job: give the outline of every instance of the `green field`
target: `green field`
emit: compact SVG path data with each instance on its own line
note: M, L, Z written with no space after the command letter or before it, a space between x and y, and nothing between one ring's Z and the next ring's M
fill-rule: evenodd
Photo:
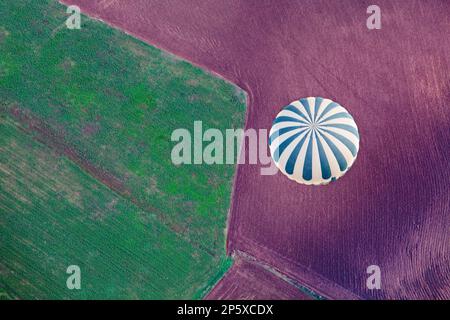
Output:
M178 128L192 129L194 120L202 120L204 129L211 127L222 129L243 127L245 111L245 97L243 92L232 85L188 63L133 38L100 22L82 17L82 30L70 30L65 27L66 8L55 1L30 1L0 1L0 298L48 299L71 298L201 298L229 267L230 261L225 254L225 228L234 171L233 165L173 165L170 156L174 142L169 141L172 131ZM81 266L82 290L68 290L66 286L66 267L73 264Z

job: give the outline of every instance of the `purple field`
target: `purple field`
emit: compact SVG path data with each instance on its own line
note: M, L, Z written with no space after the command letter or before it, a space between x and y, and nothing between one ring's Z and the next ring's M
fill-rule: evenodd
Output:
M139 0L118 1L68 0L65 3L76 4L89 15L100 18L142 39L223 76L246 90L249 96L246 128L270 128L273 119L281 108L296 99L311 96L321 96L339 102L352 114L359 128L361 139L358 157L352 168L342 179L327 186L316 187L297 184L282 175L262 176L258 165L239 165L235 182L228 238L228 253L239 250L275 268L287 276L329 298L403 299L450 299L450 111L450 46L448 35L450 24L450 2L442 0L418 1L376 1L382 12L382 30L366 29L367 8L373 1L339 1L183 0L161 1ZM366 289L366 267L373 264L380 266L382 273L382 290ZM235 289L233 297L244 296Z

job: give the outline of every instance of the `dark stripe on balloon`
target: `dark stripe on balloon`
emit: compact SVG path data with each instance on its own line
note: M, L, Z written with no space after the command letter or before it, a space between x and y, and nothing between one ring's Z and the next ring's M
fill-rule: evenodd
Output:
M320 121L319 123L323 123L327 121L338 119L345 118L353 119L351 115L349 113L345 112L339 112L325 119Z
M329 163L323 147L321 142L317 134L315 134L315 136L317 143L319 154L320 161L322 174L322 178L325 179L329 179L331 176L331 171Z
M329 127L333 127L345 130L350 132L354 135L359 139L359 135L357 129L354 127L350 125L344 124L321 124L321 127L325 127L323 126Z
M332 102L328 104L326 108L325 108L320 116L317 120L317 122L319 121L327 114L332 110L337 107L340 106L340 105L335 102Z
M314 121L313 120L310 109L309 103L307 99L305 98L298 100L301 102L305 109L308 115L311 120L310 122Z
M310 122L307 118L298 108L293 105L289 105L289 106L284 109L287 110L288 110L298 115L303 118L306 122L299 120L300 121L306 124L309 124Z
M315 100L315 106L314 117L313 122L315 122L318 116L318 111L321 104L323 100L323 98L319 97L318 96Z
M320 128L320 130L323 130L329 134L333 136L345 145L349 150L352 154L354 156L356 156L357 152L357 148L356 147L351 140L342 135L329 130L324 128Z
M327 143L332 151L339 165L340 170L343 171L347 168L347 162L344 156L343 155L333 142L327 137L322 133L320 131L319 133Z
M296 146L294 150L292 152L287 162L285 167L286 173L291 174L293 173L295 166L296 160L297 162L298 155L306 139L310 133L306 133Z
M281 117L277 117L273 122L272 125L274 125L281 122L292 122L305 123L299 119L293 117L285 116L279 116Z
M276 150L274 155L274 159L277 163L279 160L279 158L289 144L302 133L308 129L305 129L295 134L288 138L279 145Z
M312 143L313 139L312 138L312 134L311 134L308 145L305 157L305 162L303 168L303 179L307 180L308 181L312 179Z
M270 145L273 141L273 140L282 135L296 129L303 128L305 128L302 126L292 126L288 127L285 127L278 130L271 134L269 138L269 143Z

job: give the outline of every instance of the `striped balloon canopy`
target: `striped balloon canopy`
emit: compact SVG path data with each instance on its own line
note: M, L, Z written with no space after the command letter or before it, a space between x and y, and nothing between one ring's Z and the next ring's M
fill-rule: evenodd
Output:
M269 136L269 144L272 157L279 170L289 178L303 184L312 185L319 185L326 184L339 178L351 167L357 156L359 145L359 135L357 126L352 116L339 104L328 99L317 97L308 97L293 102L281 110L273 121Z

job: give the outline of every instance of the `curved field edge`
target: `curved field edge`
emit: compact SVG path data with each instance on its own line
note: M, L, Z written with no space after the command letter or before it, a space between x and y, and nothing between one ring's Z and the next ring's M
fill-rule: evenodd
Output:
M76 164L30 136L22 125L9 116L2 113L0 119L1 144L0 171L1 248L2 258L0 265L2 272L0 286L9 298L79 299L146 298L195 298L208 287L211 280L205 281L204 276L196 270L201 267L214 276L216 267L211 265L209 255L199 251L154 218L141 222L146 213L95 179ZM65 285L68 276L65 272L68 265L78 265L81 269L82 290L68 290ZM205 284L196 292L201 282Z
M404 23L392 25L401 35L403 45L418 48L402 63L387 66L382 62L365 84L359 81L360 74L353 72L373 61L385 61L378 59L386 54L397 56L401 53L397 37L377 38L381 46L373 47L373 39L365 37L357 21L336 19L332 14L323 16L329 23L325 26L314 14L298 23L296 12L305 11L323 12L324 3L320 1L310 2L308 7L290 2L276 5L261 6L238 1L225 5L220 1L206 3L196 10L188 10L181 0L171 5L152 6L150 1L133 1L133 6L110 2L107 9L104 1L66 0L78 5L88 12L148 41L224 75L249 90L252 102L249 106L250 122L259 127L268 127L279 106L299 97L295 92L305 89L333 97L349 106L354 105L355 116L368 125L366 132L367 151L377 150L383 145L377 137L377 131L399 135L398 119L404 119L405 108L394 108L402 103L415 116L415 107L426 108L429 121L442 120L445 83L445 73L439 72L447 62L439 54L430 60L429 51L413 45L419 33L437 49L447 49L438 42L443 34L442 24L426 24L433 15L441 17L446 8L443 4L427 5L418 11L411 7L392 3L394 11L405 11ZM283 254L283 260L275 265L287 273L284 263L288 260L301 280L313 269L327 279L363 296L379 297L442 297L446 295L445 287L426 284L422 267L428 269L432 277L446 274L445 261L438 259L446 249L438 244L447 243L443 226L446 203L445 193L438 192L445 181L438 175L425 180L418 170L407 171L430 188L425 193L412 186L406 194L402 188L395 188L396 184L388 183L396 176L401 177L405 170L397 169L396 175L386 175L384 188L390 192L367 192L367 200L354 202L350 191L348 200L359 214L356 221L341 208L340 225L354 226L351 233L342 233L338 225L325 223L320 227L314 215L310 216L277 220L280 224L285 224L282 234L269 233L263 237L263 225L271 225L271 213L277 216L278 206L271 206L275 201L270 200L251 185L254 175L241 169L236 187L245 198L237 196L239 221L240 234L259 243L255 250L265 246L269 254L273 251ZM445 145L445 126L425 127L437 140L418 134L424 139L416 145L414 158L397 154L396 162L409 164L408 168L425 167L430 156L440 163ZM377 254L381 263L387 262L392 271L391 278L405 280L405 286L395 286L399 281L390 281L394 286L384 291L365 291L365 275L366 262L348 257L354 255L356 249L371 264L372 255ZM289 68L300 72L288 73L277 63L280 52L286 57L297 57L302 48L301 42L292 43L291 37L308 39L317 44L326 42L339 49L338 60L334 51L315 60L315 46L310 46L299 59L288 59ZM270 181L276 183L275 198L290 206L285 214L295 215L297 196L283 196L289 194L283 182ZM397 110L396 116L377 117L363 108L369 104L362 93L371 93L370 101L378 101L386 116ZM391 243L390 249L378 251L381 246L373 246L374 251L361 250L360 244L366 240L361 230L370 230L371 240L381 244ZM344 190L354 190L356 182L360 190L373 190L369 179L349 178L350 182L341 181ZM386 262L386 252L403 252L410 249L421 256L428 252L419 269L415 264L414 256L396 255ZM340 254L327 244L322 255L317 255L315 246L309 246L337 238L344 254ZM407 86L395 76L381 86L378 80L394 68L402 76L406 67L408 71ZM366 171L372 178L392 171L392 160L379 167L380 162L375 161L377 170ZM414 249L397 239L397 234L428 246ZM390 90L401 92L402 101L393 104L383 95ZM338 5L343 11L351 15L366 8L362 5ZM414 77L418 72L425 74L435 90L424 90L423 83ZM380 224L379 214L406 228L404 233L398 233L393 224ZM381 211L376 210L371 214L363 215L360 209L385 205L387 200L391 204ZM300 191L299 196L314 209L317 203ZM283 26L290 25L284 21L292 22L283 37L278 37L279 23ZM421 233L414 229L420 214L420 221L428 221ZM318 204L325 203L329 196L335 197L339 192L324 193ZM275 246L270 243L271 236L281 239L283 234L287 236ZM418 135L416 128L404 123L411 136ZM335 21L352 32L339 32L335 27ZM349 58L354 50L365 53L358 59ZM242 238L238 238L234 248L243 250ZM352 170L361 172L356 175L362 177L364 171L360 165ZM277 38L267 34L268 29L277 31ZM325 204L319 212L326 210L331 218L335 211L328 211ZM312 64L305 64L301 57L310 57ZM410 33L406 25L417 28L417 33ZM404 223L402 216L409 217L411 224ZM304 87L297 76L303 73ZM416 99L417 104L411 106L411 95ZM321 233L322 227L330 227L329 232ZM422 98L437 93L436 99ZM253 221L256 211L260 211L257 221ZM262 40L261 47L251 40ZM396 236L390 238L385 236L385 231ZM317 33L316 23L324 27ZM315 225L320 228L314 232L310 226ZM331 264L341 265L339 268L329 268ZM325 75L336 69L331 78ZM351 46L356 39L360 46ZM431 62L436 68L426 68ZM260 251L250 251L256 257ZM398 145L409 144L407 139ZM350 272L350 264L357 268ZM354 240L346 242L347 235ZM249 14L256 19L247 20ZM396 197L388 197L392 193L396 193ZM387 54L384 48L391 48ZM380 90L366 90L370 87ZM288 253L285 248L294 249ZM221 26L217 21L225 21ZM407 202L413 206L403 206ZM405 214L395 214L396 210ZM403 268L410 272L402 273ZM266 29L265 25L275 27ZM398 199L406 200L402 204Z
M115 28L125 32L135 38L140 40L145 43L157 48L165 52L176 59L181 59L197 67L214 76L222 79L231 85L235 86L237 91L239 91L247 108L251 103L252 93L243 82L243 87L234 81L236 80L212 70L206 65L193 61L187 57L183 56L180 52L176 52L160 43L156 43L147 38L142 37L139 33L133 32L129 30L125 30L111 21L102 18L94 11L85 12L91 18L96 19ZM214 288L219 282L223 280L224 274L229 272L232 265L234 265L234 256L239 253L234 250L233 245L233 237L229 235L238 229L234 226L236 217L233 213L233 203L236 181L238 174L238 170L242 169L242 166L236 166L233 178L233 185L229 208L226 231L227 239L227 244L226 242L228 256L233 257L225 265L228 263L228 268L224 270L221 277L217 277L217 282L211 281L211 283L207 288ZM325 299L325 293L323 297L318 293L322 290L316 290L313 285L306 281L299 284L292 285L314 299ZM291 277L279 271L274 273L281 281L285 281L294 282ZM67 0L59 0L59 2L65 5L71 5L74 1ZM242 128L247 127L247 124L249 115L248 110L245 114L245 124ZM252 259L247 259L248 255L240 257L244 260L254 261ZM199 296L205 296L210 290L205 290ZM330 282L329 286L334 288L334 284ZM263 260L258 262L264 263Z
M1 182L2 194L1 211L2 243L1 287L7 297L20 298L202 298L230 266L230 258L225 255L225 223L229 204L234 166L183 166L174 168L170 160L170 132L176 128L192 128L193 120L203 120L204 128L213 127L220 129L242 127L245 110L245 94L232 85L125 34L84 16L82 30L65 29L65 7L52 1L37 2L25 1L20 3L2 3L0 62L0 92L2 99L2 130L10 130L10 140L3 140L1 146L12 157L13 146L28 156L23 158L4 158L1 165L19 166L13 171L7 168ZM65 267L76 262L80 264L89 284L89 274L92 278L90 290L70 291L65 288ZM40 186L47 181L58 181L57 172L33 176L33 167L43 156L55 156L42 162L45 168L59 167L72 172L72 179L41 192ZM77 220L75 236L66 228L51 229L58 224L66 227L67 219ZM107 195L107 204L91 193L101 189ZM151 239L155 228L164 230L164 237ZM110 234L118 234L120 241L110 238ZM85 206L71 203L75 200L82 201ZM49 201L41 202L42 192ZM176 257L177 251L189 253ZM37 150L35 156L30 155L33 148Z

